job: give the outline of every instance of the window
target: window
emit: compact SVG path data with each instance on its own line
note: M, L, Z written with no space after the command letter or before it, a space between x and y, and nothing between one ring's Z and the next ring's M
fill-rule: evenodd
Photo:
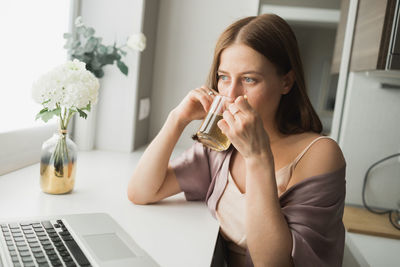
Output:
M64 44L63 33L68 31L69 21L69 1L59 1L49 0L31 1L27 0L25 1L3 1L1 9L2 13L0 17L0 25L2 25L2 45L1 43L2 57L0 68L2 89L0 91L0 113L2 117L0 127L0 132L6 132L18 129L30 127L43 124L44 123L34 121L34 116L40 109L40 105L35 103L31 97L31 91L32 83L42 74L48 71L53 67L62 63L66 60L66 51L63 47Z
M55 122L46 124L40 121L35 121L35 115L41 110L41 105L35 103L30 95L33 82L52 68L64 62L67 58L66 51L63 47L65 42L62 34L68 31L71 23L72 12L71 1L60 1L48 0L32 1L26 0L24 1L2 1L0 5L1 12L0 19L2 41L0 45L2 57L0 67L1 78L0 101L0 174L25 165L30 164L38 160L41 155L28 150L33 149L39 153L41 142L49 137L56 128ZM35 160L32 159L35 154Z

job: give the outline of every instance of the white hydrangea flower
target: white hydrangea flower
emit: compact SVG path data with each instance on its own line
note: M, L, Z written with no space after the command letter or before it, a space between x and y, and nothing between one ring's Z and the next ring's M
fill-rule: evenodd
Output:
M138 33L140 34L134 34L129 37L126 46L127 44L127 47L133 50L137 50L141 52L146 48L146 36L142 33Z
M69 61L62 65L58 66L49 72L43 75L39 80L34 83L32 90L32 96L34 100L50 110L54 109L58 106L62 108L71 109L77 108L80 109L85 108L90 102L92 106L97 103L99 84L98 80L90 71L86 70L84 62L74 59L73 61Z

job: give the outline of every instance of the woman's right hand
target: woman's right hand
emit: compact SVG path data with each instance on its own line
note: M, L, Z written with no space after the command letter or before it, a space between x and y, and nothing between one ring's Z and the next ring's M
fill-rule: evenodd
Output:
M185 125L189 124L191 121L203 119L206 115L211 106L214 96L219 93L214 90L210 89L206 86L202 86L202 87L191 90L181 102L173 111L177 117L180 122ZM213 94L208 94L213 91Z

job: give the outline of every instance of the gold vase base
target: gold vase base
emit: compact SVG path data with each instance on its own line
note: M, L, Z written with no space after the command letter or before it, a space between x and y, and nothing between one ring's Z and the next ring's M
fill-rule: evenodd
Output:
M61 177L59 173L56 173L54 166L47 165L41 164L41 175L40 182L41 188L44 193L51 194L67 194L71 192L74 188L76 168L75 164L69 164L63 168L63 174Z

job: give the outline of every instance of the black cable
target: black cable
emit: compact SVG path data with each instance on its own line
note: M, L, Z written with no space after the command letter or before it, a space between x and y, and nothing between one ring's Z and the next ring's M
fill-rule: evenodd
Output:
M362 199L364 207L369 211L376 214L388 214L390 222L396 229L400 230L399 217L399 212L395 210L389 210L391 209L383 210L375 210L367 205L365 197L365 191L369 173L375 167L381 163L395 157L400 156L400 152L395 154L391 155L384 158L376 162L369 167L365 175L363 183L362 192ZM397 215L397 222L394 222L392 217L393 213Z

